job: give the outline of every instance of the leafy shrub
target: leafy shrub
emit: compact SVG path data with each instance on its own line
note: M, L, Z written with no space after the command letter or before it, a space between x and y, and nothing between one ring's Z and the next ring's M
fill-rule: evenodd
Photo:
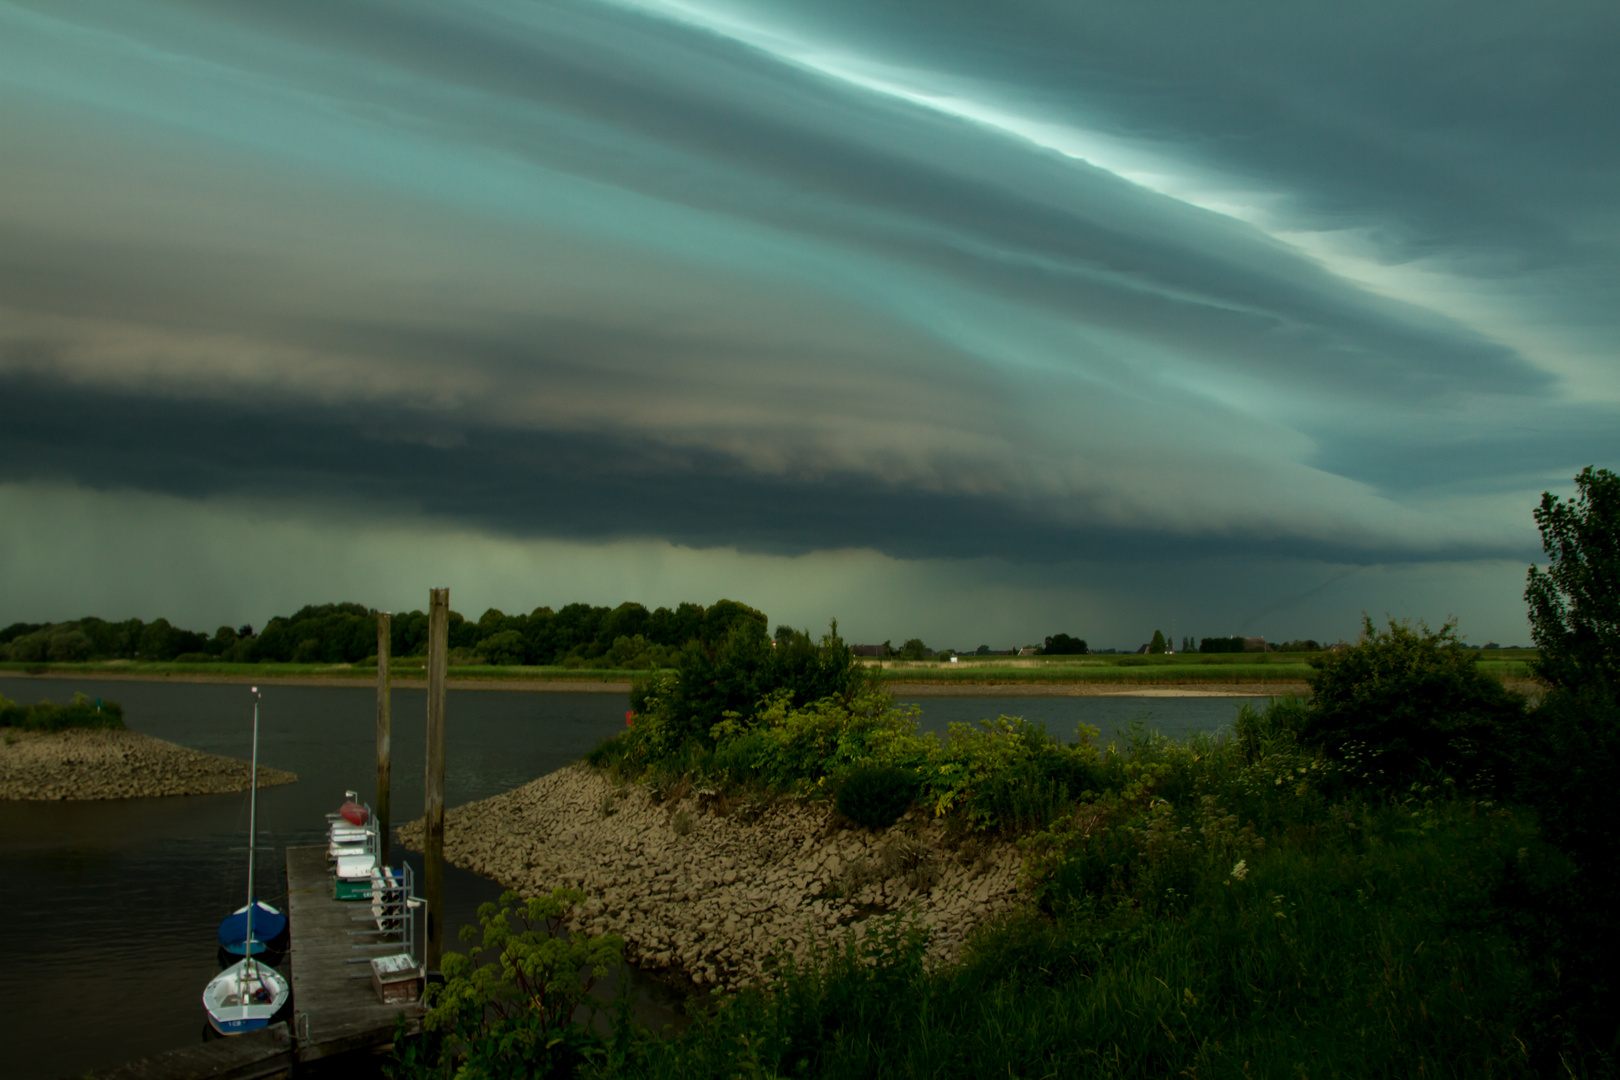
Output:
M71 728L106 729L119 730L125 729L122 706L115 702L96 703L83 694L76 694L73 703L60 705L45 701L30 705L18 705L0 695L0 727L12 727L26 730L55 731Z
M885 829L894 824L914 802L918 789L918 777L915 772L891 766L868 766L855 768L845 775L838 787L834 805L840 814L864 828L875 830Z
M585 896L577 890L555 889L550 895L522 900L514 890L479 908L480 927L462 927L462 941L482 941L466 954L445 953L441 966L447 982L430 993L424 1024L426 1043L396 1050L393 1075L397 1079L450 1075L472 1078L574 1077L582 1064L604 1053L605 1043L589 1022L574 1023L575 1012L584 1004L594 1019L595 1009L588 992L598 978L623 963L623 941L617 936L569 935L563 922Z
M1044 823L1069 802L1100 781L1101 753L1094 744L1098 730L1082 725L1077 743L1066 747L1045 731L1043 725L1018 717L1003 716L974 725L955 723L949 725L947 742L928 771L928 784L937 816L959 811L973 828L981 830L1010 830Z
M649 688L631 696L633 709L660 714L665 741L672 749L690 739L712 747L714 727L731 714L747 723L753 719L764 700L783 694L790 707L802 707L831 698L847 703L876 687L875 674L856 662L853 652L838 635L836 621L817 644L806 634L794 633L789 640L773 644L761 623L750 619L737 622L717 648L696 640L688 643L681 654L675 678L658 680L656 694Z
M1363 638L1349 650L1310 657L1313 698L1301 733L1304 739L1342 761L1359 757L1367 781L1385 784L1405 783L1429 768L1489 786L1505 779L1511 741L1520 737L1524 722L1524 699L1475 667L1480 652L1461 647L1451 621L1435 632L1391 619L1386 631L1376 631L1370 619L1365 617Z

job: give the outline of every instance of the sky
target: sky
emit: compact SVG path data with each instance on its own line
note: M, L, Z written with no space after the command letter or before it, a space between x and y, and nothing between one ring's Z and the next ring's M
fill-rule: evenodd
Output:
M1253 3L679 0L556 3L0 2L0 622L160 616L209 630L338 599L409 611L445 585L457 611L736 598L815 632L836 618L846 639L1004 648L1070 632L1098 647L1133 648L1152 635L1354 638L1363 616L1457 621L1467 641L1525 642L1524 570L1542 555L1531 509L1587 465L1620 466L1620 9L1611 4Z

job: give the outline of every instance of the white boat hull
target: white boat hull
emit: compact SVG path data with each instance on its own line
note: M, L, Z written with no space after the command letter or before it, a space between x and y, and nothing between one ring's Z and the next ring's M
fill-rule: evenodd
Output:
M203 1001L210 1025L218 1034L229 1036L263 1028L286 1006L290 997L290 988L285 978L268 965L250 960L243 960L225 969L208 984L203 993Z

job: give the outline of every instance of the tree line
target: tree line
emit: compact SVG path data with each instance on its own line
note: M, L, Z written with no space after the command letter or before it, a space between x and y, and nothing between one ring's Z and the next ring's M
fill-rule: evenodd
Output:
M348 602L305 606L289 616L276 616L257 633L251 625L219 627L212 635L173 626L167 619L110 621L92 617L60 623L15 623L0 631L0 659L23 663L69 662L120 659L166 662L295 663L374 663L377 650L376 609ZM709 606L688 602L652 610L631 601L612 608L579 603L510 615L491 607L474 621L452 610L447 620L451 662L460 664L555 665L574 667L648 668L670 666L691 640L713 647L726 640L737 625L751 624L763 635L768 620L763 612L734 600L722 599ZM397 658L426 656L428 641L428 615L419 610L392 615L389 651ZM778 640L793 632L779 626Z

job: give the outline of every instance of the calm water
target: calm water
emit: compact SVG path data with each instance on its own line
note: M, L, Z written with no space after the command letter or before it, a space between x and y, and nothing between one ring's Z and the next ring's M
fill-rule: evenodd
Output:
M62 1077L195 1042L203 1030L200 990L217 970L214 933L221 916L241 904L245 890L246 794L50 804L0 802L0 1045L11 1080ZM262 694L260 762L300 774L299 782L260 793L261 842L275 849L261 855L258 894L281 906L285 846L324 842L324 814L336 808L348 787L370 796L375 777L374 690L268 686ZM624 724L624 694L451 692L447 708L446 802L452 806L500 793L569 763ZM246 758L250 752L252 698L243 686L0 678L0 694L20 702L69 699L75 689L123 703L129 727L200 750ZM1007 713L1041 720L1052 733L1069 738L1081 720L1110 733L1139 718L1175 736L1228 724L1235 699L1028 698L921 698L925 731ZM399 689L394 696L394 801L396 822L420 815L426 700L421 690ZM500 890L485 879L446 867L446 941ZM634 975L640 1018L656 1027L674 1018L674 994Z

